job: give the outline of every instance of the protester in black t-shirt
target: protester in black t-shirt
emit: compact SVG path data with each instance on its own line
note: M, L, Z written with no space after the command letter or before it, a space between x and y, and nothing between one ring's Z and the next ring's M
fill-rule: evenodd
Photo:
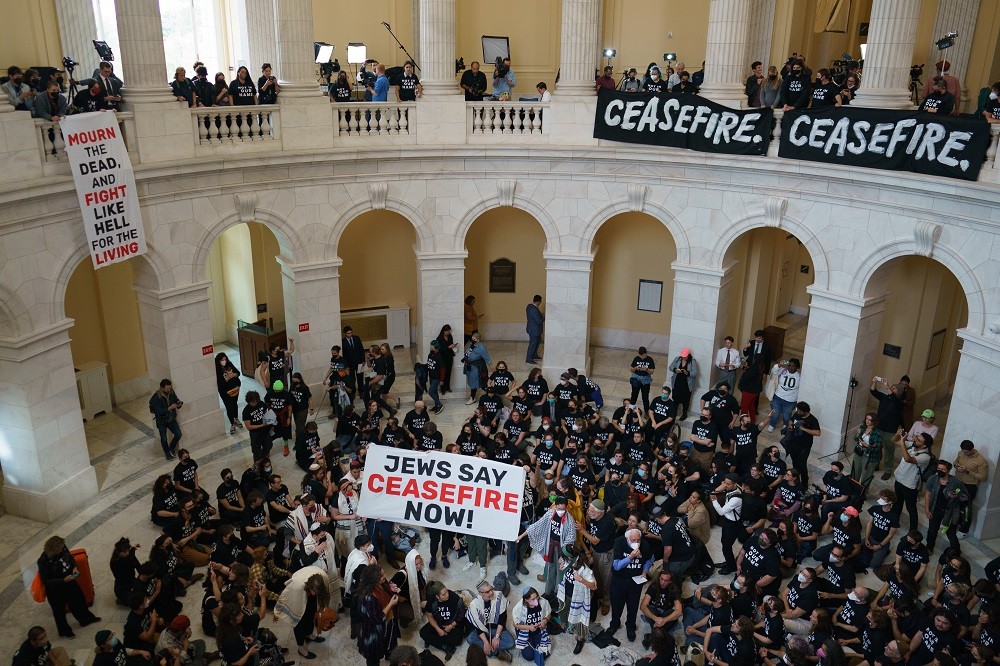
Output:
M820 108L832 106L841 106L840 87L832 81L830 72L827 68L822 68L817 71L819 82L813 87L810 102L810 108Z
M933 92L924 99L920 107L920 111L926 113L933 113L946 116L951 114L954 109L956 101L954 96L947 89L947 83L943 77L935 77L933 80Z
M783 431L786 450L792 458L792 467L798 470L801 476L803 486L807 488L809 484L808 465L808 460L814 437L820 436L821 432L819 423L815 416L810 413L810 405L805 402L798 402L793 413L792 418Z
M744 476L750 473L750 469L757 460L757 446L760 429L753 421L749 414L740 414L739 425L730 431L729 438L733 443L735 456L737 463L737 473Z
M252 81L247 66L240 66L237 71L237 77L229 84L229 106L253 105L257 103L257 90Z
M763 529L755 537L751 536L745 543L737 559L737 572L745 575L757 581L756 585L762 594L777 594L781 581L780 560L775 546L777 539L775 532L770 529Z
M404 71L402 76L399 80L399 84L395 88L397 101L402 102L406 102L415 101L422 96L422 85L419 79L414 73L413 63L408 61L404 65Z
M259 77L257 86L259 93L259 104L263 105L268 104L276 104L278 94L282 91L276 78L272 74L272 69L270 63L264 63L261 69L263 76Z
M267 404L261 400L258 391L249 391L246 396L247 403L242 412L243 422L250 436L251 449L254 461L261 460L269 455L272 447L271 427L264 422L264 416L267 409Z
M787 111L806 108L811 100L811 86L807 76L804 71L805 67L804 62L800 59L794 60L790 70L782 80L779 96L779 103L784 111Z

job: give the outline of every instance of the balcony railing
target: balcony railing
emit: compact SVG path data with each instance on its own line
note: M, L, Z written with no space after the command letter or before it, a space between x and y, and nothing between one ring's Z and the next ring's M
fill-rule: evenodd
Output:
M548 113L549 103L529 102L505 102L483 101L467 103L467 132L470 137L507 137L513 135L532 135L537 136L548 134L544 116Z
M279 138L278 129L279 107L275 105L249 105L247 106L196 108L191 109L193 127L198 152L216 152L220 149L246 148L252 146L263 148L274 143Z
M46 175L68 173L68 158L65 151L65 142L60 124L56 122L48 121L41 119L34 119L39 148L42 154L43 168ZM134 118L132 112L115 112L118 125L125 142L127 150L132 153L134 149Z
M359 142L365 144L377 139L380 144L388 140L394 143L415 143L418 102L380 102L368 103L351 102L332 104L334 118L334 135L351 144Z

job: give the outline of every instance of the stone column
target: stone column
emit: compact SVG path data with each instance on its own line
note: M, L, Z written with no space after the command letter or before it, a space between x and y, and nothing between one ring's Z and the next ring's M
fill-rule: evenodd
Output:
M425 96L452 96L460 94L455 77L454 63L456 55L456 0L420 0L418 29L420 77Z
M92 2L81 2L77 0L56 0L56 11L63 56L69 56L79 62L80 66L75 75L77 79L89 78L100 61L97 55L92 41L97 37L97 26Z
M0 339L0 440L0 460L4 475L3 491L5 508L8 513L41 522L51 522L68 511L80 507L99 492L94 469L91 465L83 425L68 332L73 321L63 320L57 324L18 339Z
M323 401L328 402L320 385L328 368L331 346L340 344L341 331L339 269L342 264L341 259L301 264L286 263L278 257L281 269L285 311L285 324L288 337L293 338L295 347L294 356L296 371L301 372L314 395L314 405L320 413ZM305 326L309 330L299 330Z
M962 440L969 439L990 463L989 477L980 485L973 505L974 519L972 531L977 538L982 540L1000 537L1000 516L1000 466L996 462L1000 451L996 439L996 433L1000 427L1000 345L995 337L988 339L964 329L957 331L963 343L947 424L939 458L943 460L955 461Z
M699 366L699 376L691 387L693 401L714 384L715 369L713 363L715 349L721 345L721 340L725 334L722 329L724 318L719 314L726 311L731 293L731 283L733 264L723 269L685 264L675 262L671 265L675 272L673 298L667 359L659 374L665 383L669 383L668 365L679 353L681 348L688 347ZM658 385L654 379L654 387Z
M823 434L814 443L813 450L821 455L833 454L840 447L845 433L857 427L865 414L869 387L875 364L875 344L881 324L886 294L863 299L809 287L811 296L807 334L803 353L802 384L798 399L810 403L811 411L818 419ZM849 385L853 376L861 383L852 391ZM850 405L850 420L848 421L848 405Z
M743 79L750 76L749 64L757 60L762 62L765 75L770 64L770 58L776 6L776 0L751 0L751 8L747 55L745 59Z
M333 147L333 114L327 97L320 92L314 59L312 7L312 0L272 0L273 14L276 20L276 58L273 64L282 89L278 97L279 109L280 136L283 150L296 150Z
M159 0L115 0L117 24L119 34L121 66L121 76L125 84L123 95L129 108L134 105L174 101L168 83L159 6Z
M42 155L39 149L38 131L29 112L17 111L7 103L2 103L0 109L0 153L7 168L0 170L0 182L21 182L33 178L41 178L43 174L43 166Z
M274 0L246 0L245 6L248 38L249 54L248 68L255 82L260 75L260 66L267 61L277 68L277 44ZM275 74L280 77L285 75L275 68Z
M958 101L963 105L969 102L967 74L972 43L981 4L980 0L951 0L939 3L932 37L935 41L949 32L955 31L959 33L954 46L944 51L939 51L933 43L930 44L927 59L928 67L925 71L925 78L936 75L936 71L931 71L932 65L940 60L948 60L951 64L950 73L962 82L962 99Z
M457 391L465 388L466 382L460 361L463 351L462 324L464 320L464 303L465 261L468 252L462 251L447 252L417 252L418 280L420 312L420 333L415 343L418 358L425 358L430 341L436 338L442 326L448 324L452 327L453 337L460 347L455 351L456 357L451 378L451 387Z
M751 0L711 0L706 51L705 82L701 89L702 95L718 103L738 109L745 100L744 85L748 70L747 53L751 14Z
M209 282L205 281L157 291L134 285L137 296L148 369L152 384L158 386L160 379L170 378L178 396L185 404L178 414L185 444L189 447L224 433L228 427L218 394L213 364L214 353L203 354L203 348L213 343L212 328L208 290Z
M914 42L921 4L921 0L874 0L871 13L864 71L861 88L853 105L865 107L904 109L912 107L908 90L909 76L914 50Z
M544 257L546 261L545 322L543 338L543 368L545 376L550 378L557 377L569 367L574 367L585 373L589 367L589 312L590 278L594 255L545 252ZM527 345L527 337L525 333L523 344Z
M562 0L562 11L560 55L560 81L557 87L559 96L595 96L595 82L594 71L600 60L599 34L598 30L601 14L601 0Z

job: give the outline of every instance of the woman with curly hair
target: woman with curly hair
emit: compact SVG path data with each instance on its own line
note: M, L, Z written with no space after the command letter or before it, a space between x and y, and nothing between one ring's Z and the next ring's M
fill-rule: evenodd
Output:
M395 621L395 607L399 602L398 595L388 593L382 585L385 578L384 573L378 565L365 567L361 575L356 592L359 627L357 638L358 650L365 659L367 666L378 666L383 658L395 648L399 635L398 625Z

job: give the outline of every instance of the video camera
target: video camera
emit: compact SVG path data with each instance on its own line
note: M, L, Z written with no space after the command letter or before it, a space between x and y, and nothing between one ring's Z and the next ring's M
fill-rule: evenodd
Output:
M495 62L495 69L494 78L503 78L510 72L510 67L504 64L504 58L500 56L497 56Z
M911 81L918 81L922 78L924 68L924 64L919 65L912 65L910 69L910 75Z
M67 72L71 75L77 66L80 64L70 56L65 56L62 60L63 66Z

